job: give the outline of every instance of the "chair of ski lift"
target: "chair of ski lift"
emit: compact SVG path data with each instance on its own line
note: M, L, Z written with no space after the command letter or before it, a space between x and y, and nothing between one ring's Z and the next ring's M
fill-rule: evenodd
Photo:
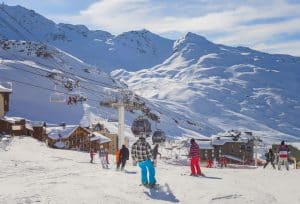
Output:
M154 144L160 144L166 141L166 137L165 132L159 129L158 129L153 133L152 138L153 145Z
M151 132L152 132L151 128L151 124L148 119L141 117L137 117L133 122L131 128L132 133L137 137L144 136L149 137Z
M66 101L66 97L64 93L61 93L57 91L56 84L54 90L56 91L50 95L50 102L53 103L65 103Z

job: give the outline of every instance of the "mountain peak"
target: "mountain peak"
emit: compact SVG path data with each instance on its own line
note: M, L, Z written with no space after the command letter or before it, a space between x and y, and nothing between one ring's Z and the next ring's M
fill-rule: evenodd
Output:
M174 43L174 47L173 48L175 51L178 50L184 49L186 47L193 47L193 49L198 49L195 47L201 48L199 49L208 48L214 48L215 46L215 44L209 41L204 37L200 35L190 32L187 33L187 34L179 39Z

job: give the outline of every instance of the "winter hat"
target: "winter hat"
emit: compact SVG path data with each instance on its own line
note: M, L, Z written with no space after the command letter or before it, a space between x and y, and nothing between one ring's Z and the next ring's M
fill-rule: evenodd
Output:
M195 143L195 139L191 139L190 142L191 144Z

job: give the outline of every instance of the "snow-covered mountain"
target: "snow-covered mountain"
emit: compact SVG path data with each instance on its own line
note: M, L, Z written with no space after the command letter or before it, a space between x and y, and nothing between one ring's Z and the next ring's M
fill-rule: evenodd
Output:
M57 24L33 11L20 6L8 6L3 3L0 7L0 39L7 39L33 41L47 43L67 52L89 64L95 65L108 72L116 68L121 68L129 70L137 70L143 68L151 67L162 62L172 54L172 50L173 40L166 39L148 31L144 30L126 32L116 36L104 31L99 30L93 31L82 25Z
M300 115L300 58L286 55L272 55L242 47L231 47L212 43L203 37L192 33L188 33L174 43L173 54L162 63L149 69L145 69L135 72L128 72L124 70L116 70L112 72L113 76L128 84L131 89L142 96L159 104L163 104L179 114L184 115L191 121L201 123L210 128L211 132L205 129L199 131L208 136L212 132L226 130L234 128L253 131L263 136L275 139L288 136L299 137L300 133L300 123L298 119Z
M249 49L245 47L232 47L215 44L198 35L191 33L176 41L169 40L145 30L126 32L116 36L104 31L92 31L81 25L57 24L32 11L19 6L12 6L0 5L0 38L42 42L35 45L43 46L52 45L73 55L90 64L95 65L102 70L109 72L114 69L112 75L126 84L134 91L143 96L148 108L158 115L163 123L160 128L165 127L169 136L208 136L226 130L236 128L255 132L273 140L284 138L294 139L300 135L300 124L297 119L300 115L300 99L299 95L300 87L300 58L286 55L272 55ZM90 66L61 51L58 51L72 60L71 66L69 60L60 60L56 57L44 61L44 65L50 70L52 62L57 65L53 69L63 68L63 70L73 69L73 65L82 71L83 67L90 67ZM84 114L86 119L90 119L92 114L99 113L102 118L110 114L108 110L88 108L86 112L82 107L71 113L77 116ZM28 118L57 122L53 120L51 114L44 113L44 118L35 118L41 112L33 110L26 113L24 107L23 110L12 110L12 114L20 114ZM18 57L23 49L18 44L18 49L11 51L9 55L7 50L1 52L5 59L19 64ZM77 122L83 118L68 116L69 110L60 119L69 122ZM27 60L33 63L41 60L41 56L37 57L29 56ZM134 117L139 114L128 115L125 124L129 125ZM44 101L40 106L51 108L43 111L56 112L50 111L53 104L49 104ZM101 80L97 74L95 75L83 72L95 80ZM23 72L9 72L18 77L25 77ZM25 100L29 104L34 102L34 97ZM13 101L18 104L25 101L19 98ZM28 89L31 95L39 93ZM87 104L91 107L98 107L98 104ZM108 89L101 87L91 87L102 90ZM106 80L111 80L108 75L105 75ZM90 92L88 98L94 98ZM97 70L92 68L92 74ZM102 95L108 92L103 91ZM24 64L23 59L20 64ZM63 105L61 109L66 109Z
M74 57L54 47L43 44L24 41L8 40L0 40L0 83L9 81L13 83L13 91L10 102L10 110L7 116L17 116L24 117L33 121L45 121L49 123L59 124L63 122L70 124L80 124L84 126L88 126L99 121L112 132L117 132L117 113L116 109L106 106L101 105L122 96L126 97L128 100L127 104L135 104L136 108L126 111L125 126L125 135L133 139L130 127L134 119L139 116L145 115L145 110L148 110L146 115L152 124L153 131L157 128L163 129L169 137L188 136L202 136L197 130L199 128L189 124L186 117L173 112L166 107L161 107L159 104L151 102L136 95L129 90L123 85L113 79L107 74L101 71L97 68L89 65ZM77 97L77 104L72 103L68 105L69 97ZM178 124L172 118L181 118L182 122ZM80 97L87 98L87 101L80 102Z

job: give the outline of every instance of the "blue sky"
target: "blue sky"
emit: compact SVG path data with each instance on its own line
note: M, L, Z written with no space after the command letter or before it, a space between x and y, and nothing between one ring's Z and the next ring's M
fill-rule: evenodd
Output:
M177 39L189 31L202 35L215 42L234 46L241 45L268 52L275 53L285 53L300 56L300 0L3 0L7 5L14 5L18 4L34 10L39 13L57 22L62 22L76 24L83 24L92 29L98 29L107 31L116 34L131 30L147 29L162 36L173 39Z

